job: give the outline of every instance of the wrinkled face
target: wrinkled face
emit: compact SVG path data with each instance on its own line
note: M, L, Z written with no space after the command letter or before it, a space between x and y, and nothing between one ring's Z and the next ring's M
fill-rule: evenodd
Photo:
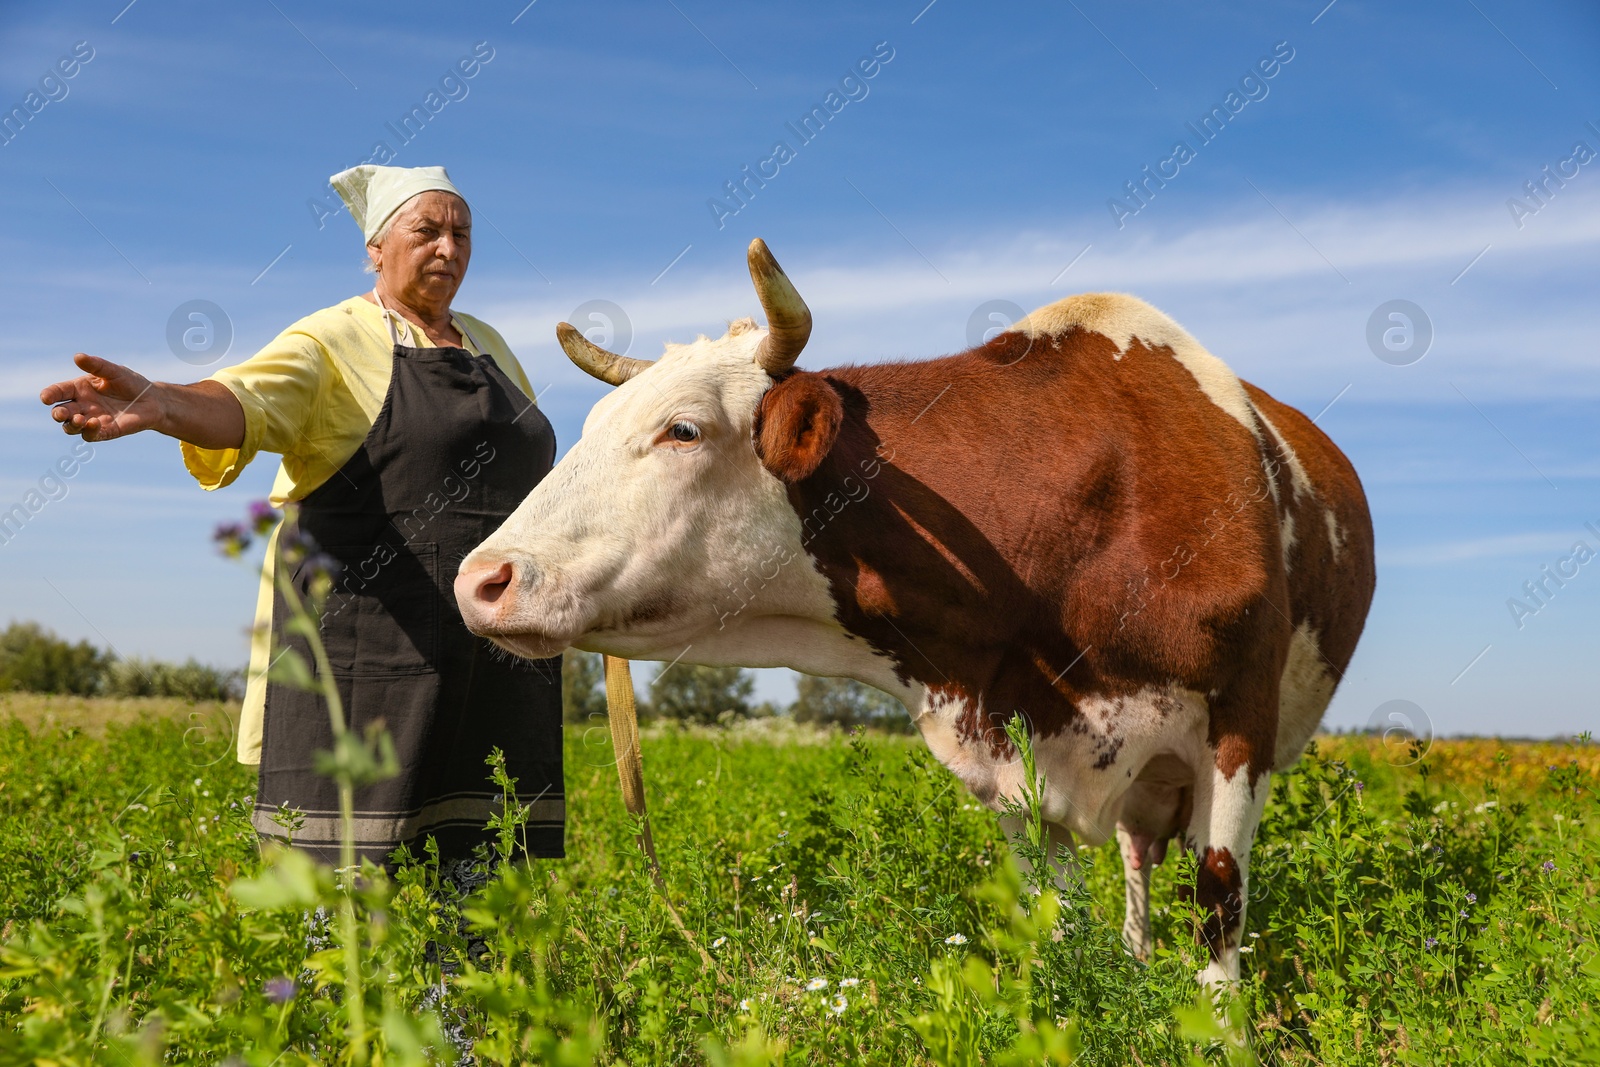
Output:
M378 271L385 293L413 308L448 309L463 280L471 257L471 215L465 201L451 193L435 190L419 194L402 205L391 220L380 245L368 245L369 256Z
M721 339L669 346L663 358L601 400L587 417L581 439L498 530L463 561L455 588L467 626L521 656L552 656L570 645L636 658L674 659L696 641L702 642L691 661L764 610L832 618L831 602L800 546L800 526L781 481L753 441L759 410L775 382L752 358L765 332L748 319L735 322ZM758 589L762 608L749 606Z

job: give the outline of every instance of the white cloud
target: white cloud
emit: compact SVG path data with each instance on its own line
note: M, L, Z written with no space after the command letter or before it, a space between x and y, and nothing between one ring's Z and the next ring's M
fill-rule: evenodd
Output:
M1200 340L1248 375L1252 364L1349 381L1352 357L1362 374L1384 372L1362 341L1365 318L1382 300L1402 294L1435 308L1438 351L1450 353L1452 374L1497 395L1566 394L1590 379L1595 343L1583 272L1600 251L1600 195L1574 192L1560 206L1561 218L1535 218L1519 233L1500 207L1500 191L1464 190L1452 194L1390 201L1284 205L1295 221L1292 227L1265 206L1249 217L1223 218L1170 237L1132 223L1125 234L1085 228L1094 245L1058 283L1051 283L1090 241L1035 232L1003 234L925 250L934 267L908 248L868 258L853 249L775 249L816 315L810 364L941 354L964 348L967 316L985 299L1010 299L1026 310L1072 292L1115 288L1144 296L1184 321ZM492 283L478 290L481 311L520 352L552 352L554 325L573 311L576 291L604 295L626 309L635 331L634 356L654 357L663 339L685 340L759 309L744 271L723 254L714 267L687 260L659 282L599 277L563 285L532 299ZM1455 286L1450 282L1488 246L1489 250Z
M1570 530L1550 531L1526 532L1385 549L1380 544L1376 559L1380 567L1427 567L1448 566L1470 560L1527 557L1547 557L1554 559L1568 552L1578 539L1595 540L1591 535L1582 537Z

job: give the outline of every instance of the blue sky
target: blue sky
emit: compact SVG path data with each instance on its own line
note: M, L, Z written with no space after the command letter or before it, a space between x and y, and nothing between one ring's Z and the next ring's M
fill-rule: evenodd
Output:
M1028 309L1073 291L1134 291L1170 313L1243 376L1313 415L1354 460L1371 496L1379 543L1379 590L1364 640L1327 721L1360 726L1389 700L1412 700L1439 733L1564 734L1600 723L1600 559L1532 603L1522 589L1584 541L1600 552L1600 410L1596 319L1600 316L1600 157L1581 162L1575 144L1600 152L1600 15L1592 4L1294 2L1198 11L1184 4L811 3L770 9L681 0L616 3L315 4L286 0L217 4L99 0L0 12L0 106L39 107L0 150L6 226L0 233L0 511L21 500L70 445L34 398L79 349L131 364L154 379L196 380L215 352L178 360L166 340L169 316L189 300L223 308L234 338L218 367L244 358L295 318L365 289L359 234L346 216L317 208L328 174L369 158L382 140L400 165L445 164L474 206L478 242L458 306L497 325L525 364L566 448L602 387L572 369L553 342L553 325L593 299L624 308L638 357L756 310L742 261L750 237L766 238L816 312L808 367L966 348L974 312L991 300ZM132 654L243 663L254 575L210 553L209 529L267 491L274 465L264 457L229 491L203 495L183 473L174 441L150 435L105 445L0 551L0 618L29 618ZM1380 361L1366 340L1373 311L1397 298L1420 306L1434 334L1425 357L1406 366ZM837 112L807 141L790 128L833 92ZM390 127L433 92L436 111L403 143ZM737 203L724 191L747 164L772 176ZM1124 187L1148 166L1170 176L1130 200ZM69 78L40 84L75 47L89 58ZM1188 126L1220 106L1206 141ZM472 78L444 80L476 48ZM791 686L777 671L761 687L776 698ZM1513 619L1513 596L1539 611Z

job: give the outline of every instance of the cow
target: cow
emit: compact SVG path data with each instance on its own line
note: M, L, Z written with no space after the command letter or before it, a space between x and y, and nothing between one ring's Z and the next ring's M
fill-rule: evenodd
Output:
M1274 773L1294 763L1313 734L1354 651L1374 592L1373 529L1353 465L1310 418L1238 378L1167 315L1131 295L1074 295L1036 310L983 344L943 358L804 371L794 367L813 325L809 309L760 239L750 245L749 268L768 326L738 318L720 338L668 345L657 362L607 353L564 322L557 337L573 362L614 387L588 414L580 440L494 534L462 560L454 589L468 627L519 657L548 657L571 647L636 659L772 668L856 679L901 700L935 756L993 811L1022 798L1022 766L1003 724L1022 715L1034 748L1053 853L1117 838L1126 876L1125 943L1148 959L1150 873L1176 835L1198 860L1194 894L1209 962L1196 978L1209 985L1237 980L1252 843Z

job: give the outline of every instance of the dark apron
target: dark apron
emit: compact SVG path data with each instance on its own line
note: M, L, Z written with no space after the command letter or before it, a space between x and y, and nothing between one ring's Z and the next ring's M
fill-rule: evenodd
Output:
M351 729L359 733L381 720L395 743L400 775L355 792L356 855L381 864L403 843L420 859L427 836L436 839L442 862L468 859L476 845L493 840L484 824L503 807L485 760L495 746L502 749L520 804L531 807L524 835L529 855L564 856L561 658L531 661L511 657L467 630L456 603L452 584L460 561L499 527L552 466L556 446L550 422L488 356L475 357L462 348L410 348L396 342L386 401L361 447L338 472L300 501L298 526L342 566L321 618L321 633ZM313 770L313 753L333 747L329 715L321 694L269 682L266 694L259 785L252 824L263 837L284 839L328 862L339 862L340 826L337 786ZM274 648L292 647L315 669L307 641L282 631L287 609L279 597L273 612ZM303 824L291 835L272 818L282 805L303 813ZM293 578L303 597L311 577L302 567Z

